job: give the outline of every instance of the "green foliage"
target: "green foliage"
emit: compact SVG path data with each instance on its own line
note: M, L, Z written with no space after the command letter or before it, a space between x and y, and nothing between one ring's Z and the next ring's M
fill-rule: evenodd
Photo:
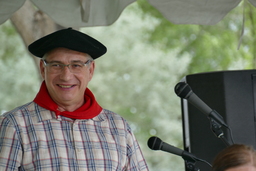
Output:
M1 91L0 96L0 114L5 111L7 111L32 100L35 96L36 92L38 91L39 83L38 76L36 70L37 69L31 57L27 53L25 49L22 41L18 34L12 26L10 22L6 22L0 26L0 42L1 46L0 51L0 71L1 75L0 80L0 87Z
M138 0L139 7L144 11L144 16L150 16L158 19L159 21L158 25L156 25L154 29L146 29L149 43L156 47L166 51L172 49L179 49L178 56L186 54L189 54L192 59L187 71L185 74L190 74L194 73L211 71L232 69L233 63L239 60L242 61L247 60L240 68L234 68L237 69L252 69L254 66L255 44L255 31L254 27L255 19L253 18L255 11L254 7L252 7L245 2L231 12L221 21L217 24L212 26L192 25L175 25L166 19L157 11L144 0ZM243 41L239 50L237 50L239 43L241 32L243 28L242 24L243 18L243 9L245 9L245 34L242 38Z
M17 52L18 50L16 46L17 44L15 43L21 41L20 37L18 36L16 30L12 27L11 26L10 22L6 22L6 24L1 25L1 30L2 34L0 34L1 45L0 54L0 58L2 62L6 62L10 61L10 57L13 61L19 58L17 57L19 56L13 56L13 52Z

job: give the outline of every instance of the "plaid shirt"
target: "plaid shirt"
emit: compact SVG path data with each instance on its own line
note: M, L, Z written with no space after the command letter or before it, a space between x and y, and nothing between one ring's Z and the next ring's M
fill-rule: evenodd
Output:
M97 116L92 119L86 120L74 120L61 116L56 118L55 113L45 109L32 102L29 103L17 108L0 116L0 171L87 171L146 171L148 170L146 163L139 146L127 122L120 116L112 112L105 109Z

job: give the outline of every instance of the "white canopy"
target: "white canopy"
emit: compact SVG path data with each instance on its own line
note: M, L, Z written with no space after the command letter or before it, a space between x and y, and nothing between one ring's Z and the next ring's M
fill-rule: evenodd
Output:
M78 27L101 26L109 25L116 21L126 6L127 6L137 0L60 0L30 0L36 7L48 15L57 23L65 27ZM218 23L221 19L241 2L241 0L148 0L150 4L158 10L171 22L175 24L188 24L211 25ZM7 20L24 4L26 0L0 0L0 24L4 23ZM256 6L256 0L248 0L252 5Z

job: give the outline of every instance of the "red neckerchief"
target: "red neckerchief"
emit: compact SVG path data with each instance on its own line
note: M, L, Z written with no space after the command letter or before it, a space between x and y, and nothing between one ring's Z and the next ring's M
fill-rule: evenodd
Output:
M72 112L64 111L62 112L58 110L58 105L54 102L50 96L46 87L45 81L43 81L39 91L34 100L34 102L38 104L40 106L51 111L54 111L57 118L59 114L60 115L70 118L75 119L90 119L96 116L102 111L102 107L98 104L92 92L91 92L87 87L84 95L85 101L85 103L81 107L76 110Z

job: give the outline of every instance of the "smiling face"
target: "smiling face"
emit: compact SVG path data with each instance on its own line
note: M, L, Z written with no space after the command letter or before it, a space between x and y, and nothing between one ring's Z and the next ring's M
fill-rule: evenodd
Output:
M42 76L45 81L47 89L51 97L58 105L61 109L69 111L73 111L83 105L84 101L84 93L89 82L92 78L94 72L95 64L93 60L90 64L84 66L81 72L77 73L72 73L68 67L64 67L59 73L54 73L50 71L49 67L45 66L41 59L40 66L40 70ZM47 53L45 60L47 61L47 63L55 62L63 64L69 64L73 62L79 62L86 63L89 59L93 59L87 54L83 53L64 48L57 48Z

